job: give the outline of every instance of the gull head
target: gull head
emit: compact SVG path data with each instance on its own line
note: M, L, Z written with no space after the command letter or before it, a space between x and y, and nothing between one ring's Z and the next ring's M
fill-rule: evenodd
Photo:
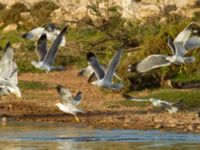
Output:
M127 71L130 72L136 72L137 68L136 70L137 66L137 63L133 64L129 64L128 67Z
M56 88L59 93L63 87L62 85L57 85Z

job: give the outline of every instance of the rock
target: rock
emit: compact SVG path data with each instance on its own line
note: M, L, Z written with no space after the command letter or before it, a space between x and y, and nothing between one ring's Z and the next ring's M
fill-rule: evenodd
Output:
M12 24L10 24L6 26L3 30L3 32L7 32L14 31L17 29L18 25L14 23Z
M159 124L155 126L156 129L160 129L165 127L164 126L163 124Z
M15 43L11 45L13 46L12 47L16 49L19 49L21 47L21 43Z
M24 20L30 19L31 17L30 12L23 12L21 13L20 14L21 18Z
M191 124L188 126L188 130L193 131L195 130L195 125L193 124Z
M1 122L7 122L7 118L6 117L2 117L1 120Z
M10 103L8 106L9 110L12 110L12 105Z

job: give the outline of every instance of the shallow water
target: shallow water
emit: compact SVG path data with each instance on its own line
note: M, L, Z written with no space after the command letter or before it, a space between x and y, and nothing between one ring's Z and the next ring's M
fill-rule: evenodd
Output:
M5 126L0 126L0 150L93 150L91 149L100 150L151 150L200 150L200 134L187 134L175 133L156 131L154 130L150 131L128 130L107 130L93 129L89 127L62 124L58 124L30 123L10 123Z

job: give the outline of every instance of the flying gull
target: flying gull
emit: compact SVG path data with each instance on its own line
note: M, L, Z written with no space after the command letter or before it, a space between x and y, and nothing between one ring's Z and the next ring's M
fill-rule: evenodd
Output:
M169 45L173 55L171 56L163 55L159 54L155 55L151 55L147 57L139 63L138 63L137 67L137 71L140 72L146 72L153 69L157 68L171 65L172 63L177 64L184 64L187 62L193 62L195 61L195 57L191 56L192 57L188 57L184 56L188 53L189 50L196 48L200 46L200 39L196 36L190 38L191 33L193 33L198 28L196 24L192 23L190 23L183 31L178 34L174 41L170 37L168 40L168 45Z
M58 49L61 42L62 38L64 35L67 29L67 27L65 27L60 33L54 41L48 51L47 50L47 37L45 33L41 35L41 36L38 41L36 53L37 53L39 60L39 62L33 61L31 62L35 67L40 69L43 70L49 71L56 70L62 70L64 69L63 66L53 66Z
M182 105L183 100L177 101L179 102L173 103L169 102L158 99L152 98L147 99L143 99L135 98L127 94L123 94L122 96L127 100L137 102L146 101L144 102L148 101L151 102L154 107L159 107L159 108L167 110L170 114L176 113L178 110Z
M11 93L17 96L17 97L21 97L21 93L18 86L18 80L17 73L18 71L16 63L13 60L13 48L11 46L10 42L8 42L5 48L4 53L0 62L0 95L6 95L10 93Z
M91 65L88 65L87 67L83 69L79 72L78 71L78 76L84 76L89 78L88 81L89 83L95 80L97 80L97 78ZM114 72L114 77L115 77L119 80L121 81L121 78L115 73ZM105 67L102 65L99 66L104 70L104 73L106 71L106 67Z
M92 52L89 52L87 55L87 59L89 64L93 69L98 80L91 82L94 85L98 85L96 86L108 88L115 90L118 90L124 87L122 83L113 83L112 80L113 76L118 64L119 64L122 54L124 50L122 48L120 49L119 49L113 57L109 64L107 69L106 70L106 71L103 70L96 57Z
M57 28L54 24L50 23L49 24L42 26L36 28L22 35L23 38L27 39L38 40L44 32L45 34L46 32L47 38L47 40L51 41L52 43L60 33L61 31L58 29ZM65 46L66 40L65 42L65 37L62 37L62 40L60 46Z
M56 106L62 111L66 113L74 115L75 118L78 123L80 121L76 114L79 113L84 113L84 111L80 109L79 109L76 107L80 102L82 98L82 92L80 91L78 91L76 95L73 98L71 94L71 93L68 88L64 88L64 87L60 85L59 84L56 88L60 96L61 100L61 102L60 103L56 103Z

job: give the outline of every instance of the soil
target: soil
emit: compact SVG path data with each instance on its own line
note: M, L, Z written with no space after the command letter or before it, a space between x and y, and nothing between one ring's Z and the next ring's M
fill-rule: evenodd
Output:
M83 124L91 126L96 128L123 129L157 129L174 131L189 132L200 132L200 118L196 117L194 112L185 111L181 111L175 114L170 115L168 112L161 110L153 108L150 103L147 107L128 106L119 104L124 101L123 97L121 95L123 91L113 91L102 89L88 83L86 77L77 77L78 70L73 67L69 67L66 71L61 72L39 73L23 73L19 75L19 80L28 81L46 82L49 85L47 89L22 89L22 99L17 99L12 95L5 96L1 97L0 106L0 112L2 115L2 117L6 117L7 121L18 121L22 122L27 121L38 122L61 123L70 123ZM74 96L78 90L82 91L84 98L81 102L78 107L82 108L85 112L85 114L77 114L80 119L80 123L75 121L74 116L61 112L55 105L59 100L59 96L55 88L55 86L59 84L63 85L70 89Z

